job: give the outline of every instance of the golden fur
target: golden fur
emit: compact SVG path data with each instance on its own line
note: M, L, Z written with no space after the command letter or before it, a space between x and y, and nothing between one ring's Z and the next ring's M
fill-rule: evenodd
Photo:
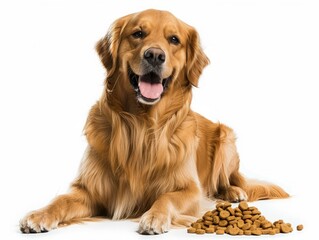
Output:
M21 232L41 232L53 229L62 224L100 215L115 219L140 217L139 233L155 234L166 232L172 223L187 225L199 213L201 200L206 197L222 199L235 202L247 199L251 201L260 199L288 197L279 186L256 183L249 183L239 172L239 158L236 150L234 133L230 128L222 124L211 122L190 109L192 95L191 90L192 86L197 86L202 69L210 62L200 47L198 34L194 28L182 22L166 11L148 10L129 15L116 20L104 38L99 41L96 48L103 64L107 70L107 77L105 83L105 90L100 99L91 109L85 127L88 146L78 176L71 185L70 192L55 199L48 206L28 214L20 223ZM145 66L154 70L163 85L163 79L168 79L162 94L156 101L141 97L137 100L138 87L134 90L130 81L130 74L134 73L137 79L145 73ZM150 48L157 58L152 60L161 62L161 67L156 65L149 67L145 53Z

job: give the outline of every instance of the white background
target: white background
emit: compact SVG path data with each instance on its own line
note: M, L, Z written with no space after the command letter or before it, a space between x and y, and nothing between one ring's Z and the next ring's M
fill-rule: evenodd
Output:
M0 239L115 239L154 239L185 239L232 238L228 236L197 236L186 234L185 230L173 230L161 236L142 236L136 233L137 224L129 221L112 222L108 221L71 226L40 235L22 235L18 229L18 221L26 212L46 205L54 196L66 192L77 171L86 143L82 130L89 110L102 93L105 72L94 49L95 44L105 33L112 22L123 15L149 8L167 9L184 21L195 27L199 31L203 47L211 62L200 79L199 89L194 89L193 109L214 121L220 121L232 127L238 136L238 148L241 158L241 170L246 176L274 182L284 188L293 196L289 199L283 200L260 201L253 203L272 221L282 218L295 226L300 223L304 223L305 231L271 237L278 239L309 239L318 227L313 220L318 218L317 201L318 167L314 164L319 160L318 147L319 126L318 105L319 30L318 3L302 0L259 0L179 1L125 0L109 1L65 1L59 0L0 1L0 202Z

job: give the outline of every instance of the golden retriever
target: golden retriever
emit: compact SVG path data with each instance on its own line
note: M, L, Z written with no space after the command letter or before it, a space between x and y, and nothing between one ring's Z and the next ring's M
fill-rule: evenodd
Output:
M100 99L91 109L85 127L88 146L77 177L72 184L69 193L56 197L48 206L28 214L20 222L20 228L23 233L35 233L48 231L62 224L71 223L79 219L102 216L113 219L140 218L138 232L148 234L158 234L166 232L173 223L186 225L198 215L201 208L201 200L207 197L211 199L217 198L233 202L262 199L287 197L289 195L276 185L249 182L239 172L239 159L235 144L235 136L232 129L222 124L212 122L191 110L192 87L198 85L199 78L204 68L209 62L200 45L198 34L194 28L181 21L167 11L147 10L122 17L115 21L104 38L97 43L96 49L107 72L105 83L105 90Z

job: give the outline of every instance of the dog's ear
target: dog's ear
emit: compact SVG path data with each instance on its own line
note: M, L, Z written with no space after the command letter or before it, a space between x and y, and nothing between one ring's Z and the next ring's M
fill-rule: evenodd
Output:
M118 50L121 40L121 34L127 23L129 16L125 16L115 21L110 27L105 37L98 41L96 45L96 50L104 66L107 70L108 75L111 76L114 72L117 66L118 62Z
M190 27L188 34L188 40L186 54L186 76L188 80L193 86L197 87L198 85L199 78L204 68L209 64L209 60L208 58L203 51L200 44L199 36L197 32L194 28Z

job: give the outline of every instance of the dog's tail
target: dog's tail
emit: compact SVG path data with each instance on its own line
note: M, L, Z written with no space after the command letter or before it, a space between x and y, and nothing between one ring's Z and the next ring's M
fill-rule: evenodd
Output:
M248 197L248 201L253 201L265 199L274 199L285 198L289 197L289 194L282 189L282 188L278 186L273 184L255 180L246 179L246 183L244 189L245 190Z

